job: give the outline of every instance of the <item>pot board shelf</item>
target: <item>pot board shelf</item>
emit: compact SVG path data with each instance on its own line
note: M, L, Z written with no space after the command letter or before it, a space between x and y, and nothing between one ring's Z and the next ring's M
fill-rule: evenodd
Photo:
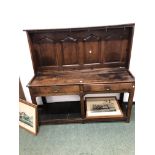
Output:
M123 121L127 119L126 114L126 109L125 104L124 104L117 100L121 113L122 111L121 116L110 116L106 117L101 116L93 117L87 117L87 106L85 106L85 117L83 119L82 117L80 109L80 101L72 101L70 102L63 102L47 103L38 107L39 123L41 125L48 124L52 124L71 123L80 123L91 122L95 122L114 121ZM85 104L85 105L87 104L89 99L87 98L86 97ZM96 99L96 97L94 98L90 98L95 100ZM103 97L101 98L97 98L98 99L103 99ZM96 104L98 102L97 100ZM107 97L106 99L108 99ZM105 97L104 98L105 100Z

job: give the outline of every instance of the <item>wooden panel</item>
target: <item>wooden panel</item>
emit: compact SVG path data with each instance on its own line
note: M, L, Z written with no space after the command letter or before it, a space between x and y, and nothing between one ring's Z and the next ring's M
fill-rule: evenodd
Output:
M57 55L57 67L61 67L62 65L62 60L63 62L62 58L63 60L62 55L61 49L62 51L61 44L59 43L55 43L55 48Z
M41 67L42 65L42 55L40 55L41 51L40 53L40 48L39 44L33 44L33 48L34 52L33 51L34 58L38 59L37 60L37 64L38 63L37 67Z
M84 49L83 43L84 42L80 41L78 43L78 48L79 60L79 64L82 69L84 62L84 51L83 53Z
M62 53L63 61L62 59L63 65L67 65L78 64L78 58L79 60L78 55L78 51L77 50L78 48L77 43L69 42L66 42L62 43Z
M104 60L105 64L107 62L119 62L121 57L121 52L120 54L121 50L121 42L118 40L109 40L111 41L106 41L104 55Z
M45 66L52 65L56 65L57 63L56 62L57 60L55 48L54 44L45 43L47 44L43 43L45 44L40 44L40 53L42 60L41 58L42 62L42 65Z
M86 64L95 63L99 63L99 56L100 58L99 53L100 49L99 48L99 43L96 41L90 41L88 42L84 42L84 63Z
M104 62L106 63L110 63L119 62L117 63L123 62L125 63L127 59L127 54L126 50L127 52L128 41L126 40L108 40L110 41L106 41L106 43L104 45Z
M84 54L84 63L87 64L95 63L99 63L100 51L99 43L100 37L98 35L92 34L95 32L91 33L90 33L88 29L88 34L85 38L84 36L83 42L84 40L84 52L83 50Z
M120 51L121 55L120 61L126 63L126 62L128 59L127 55L128 57L127 53L128 49L128 40L122 40L121 47L121 53Z
M58 64L57 52L55 46L55 44L45 43L41 44L34 44L34 49L38 58L40 66L52 66L52 65L54 66Z
M50 69L56 70L79 69L91 68L108 67L124 67L128 68L129 64L132 43L134 24L127 24L123 25L119 25L98 27L75 28L63 29L27 30L27 31L33 64L33 67L36 73L40 67L54 67Z
M101 47L100 52L101 52L100 61L102 63L104 63L105 60L104 55L105 51L105 47L106 41L105 40L101 40L100 47Z

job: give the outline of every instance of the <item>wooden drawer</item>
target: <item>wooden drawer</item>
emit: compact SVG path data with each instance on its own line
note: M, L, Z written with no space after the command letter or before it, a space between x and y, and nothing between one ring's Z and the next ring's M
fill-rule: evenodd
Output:
M45 96L52 95L67 94L75 94L79 93L79 86L77 85L73 85L71 86L51 86L35 87L31 87L31 90L35 96Z
M87 92L103 92L118 91L129 91L133 89L134 88L134 84L132 83L119 83L115 84L96 84L84 85L84 91Z

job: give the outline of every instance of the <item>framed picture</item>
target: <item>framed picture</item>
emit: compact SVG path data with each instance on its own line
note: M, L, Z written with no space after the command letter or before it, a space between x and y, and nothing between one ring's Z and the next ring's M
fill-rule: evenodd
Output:
M37 110L37 105L33 104L21 99L19 99L19 126L27 130L35 135L37 134L38 123Z
M86 97L86 117L89 118L100 118L117 117L123 117L123 114L118 102L115 96L111 96L113 97Z

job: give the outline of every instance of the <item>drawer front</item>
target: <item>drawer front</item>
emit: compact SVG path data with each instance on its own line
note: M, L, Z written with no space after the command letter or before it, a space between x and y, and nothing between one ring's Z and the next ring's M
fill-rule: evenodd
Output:
M34 94L36 95L34 96L45 96L52 95L67 94L75 94L79 93L79 87L78 85L75 85L71 86L50 86L38 87L34 87L30 88L33 93Z
M84 91L87 92L87 91L90 92L103 92L118 91L129 91L133 89L134 88L134 84L130 83L118 83L116 84L96 84L88 85L84 85Z

